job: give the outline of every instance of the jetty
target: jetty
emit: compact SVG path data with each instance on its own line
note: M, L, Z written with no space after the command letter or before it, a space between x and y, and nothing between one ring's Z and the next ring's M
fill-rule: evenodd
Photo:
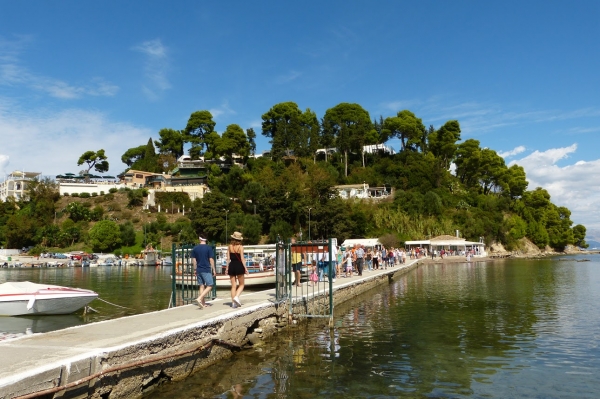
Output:
M342 303L364 292L390 282L418 266L419 260L409 260L406 264L372 271L364 271L362 276L343 278L339 276L332 284L331 297L328 289L315 292L307 282L292 290L292 298L283 302L276 302L275 289L243 294L241 298L242 307L231 308L231 299L226 294L211 301L206 308L190 305L78 326L47 333L27 335L0 343L0 398L80 398L84 397L123 398L140 398L162 382L183 380L191 374L230 356L235 352L256 344L297 322L298 316L324 297L330 297L334 304Z

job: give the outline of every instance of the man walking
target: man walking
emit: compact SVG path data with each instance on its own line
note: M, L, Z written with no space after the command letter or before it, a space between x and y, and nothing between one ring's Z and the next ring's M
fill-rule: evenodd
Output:
M205 301L205 297L211 290L214 284L213 277L216 273L215 267L214 254L212 248L206 244L206 238L200 236L199 238L200 244L195 246L192 250L191 255L192 259L192 263L196 270L197 279L199 287L199 296L197 299L198 305L203 308L209 305Z
M358 274L360 276L362 276L364 261L365 252L361 245L357 243L358 247L355 251L356 258L356 262Z

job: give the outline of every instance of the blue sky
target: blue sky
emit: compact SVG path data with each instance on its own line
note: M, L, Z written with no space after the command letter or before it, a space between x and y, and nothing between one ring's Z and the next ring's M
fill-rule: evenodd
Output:
M0 3L0 174L24 169L50 175L80 171L76 161L84 151L105 148L113 175L126 169L119 157L129 148L145 144L151 136L155 140L161 128L183 129L192 111L211 110L220 133L231 123L258 131L258 152L269 148L268 140L260 134L261 115L281 101L295 101L301 109L311 108L321 118L326 110L342 102L359 103L374 118L391 116L404 109L412 110L427 125L438 127L451 118L460 121L463 139L474 138L505 156L506 161L524 165L532 188L541 185L549 190L555 203L570 207L575 221L600 230L600 189L593 187L600 165L598 150L600 143L600 64L599 41L600 1L382 1L228 2L193 1L95 2L4 2Z

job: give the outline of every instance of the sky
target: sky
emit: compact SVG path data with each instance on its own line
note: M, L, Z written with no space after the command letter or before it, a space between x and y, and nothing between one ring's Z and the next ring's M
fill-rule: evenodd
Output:
M157 139L160 128L184 129L191 112L209 109L220 134L230 123L257 131L257 153L271 148L267 138L261 135L261 116L279 102L293 101L303 110L310 108L320 119L327 110L343 102L360 104L374 118L394 116L406 108L436 129L453 118L460 122L462 140L473 138L502 155L508 163L524 166L531 190L540 186L547 189L556 205L569 207L575 224L581 223L600 237L600 187L595 180L600 174L600 29L600 2L594 1L440 1L263 1L115 1L90 2L66 1L0 2L0 178L18 169L50 176L84 169L76 163L84 151L105 149L113 176L126 169L120 158L126 150ZM398 140L387 142L398 151Z

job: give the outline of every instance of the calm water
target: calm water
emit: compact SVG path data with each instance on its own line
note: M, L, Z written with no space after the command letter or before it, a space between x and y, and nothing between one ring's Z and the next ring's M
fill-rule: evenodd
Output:
M353 301L337 307L333 330L317 320L286 329L260 347L242 352L181 382L163 385L148 396L153 399L254 397L259 398L364 398L597 398L600 394L600 255L588 255L547 260L516 260L500 262L422 266L391 284L360 296ZM78 315L65 316L66 322L82 323L168 307L170 288L169 268L99 268L90 269L0 270L0 282L10 279L37 281L95 289L104 300L132 309L121 309L99 301L91 302L100 313L85 317ZM39 324L58 324L60 318L39 317L31 319ZM0 318L0 332L7 319L30 319L26 318ZM590 262L576 262L587 258Z
M45 332L82 324L168 308L171 292L170 274L172 270L168 267L105 267L85 268L68 268L0 269L0 283L8 281L27 281L90 289L98 293L100 298L91 302L90 306L96 311L83 316L83 311L73 315L53 316L0 317L0 333L24 333L28 327L34 332Z
M398 398L597 398L600 394L600 351L598 347L600 335L600 256L589 255L590 262L576 262L576 257L550 260L516 260L503 262L422 266L385 288L363 295L352 303L336 307L335 328L331 330L315 321L285 331L262 347L236 354L233 358L194 375L183 382L164 385L150 395L152 399L217 397L294 398Z

